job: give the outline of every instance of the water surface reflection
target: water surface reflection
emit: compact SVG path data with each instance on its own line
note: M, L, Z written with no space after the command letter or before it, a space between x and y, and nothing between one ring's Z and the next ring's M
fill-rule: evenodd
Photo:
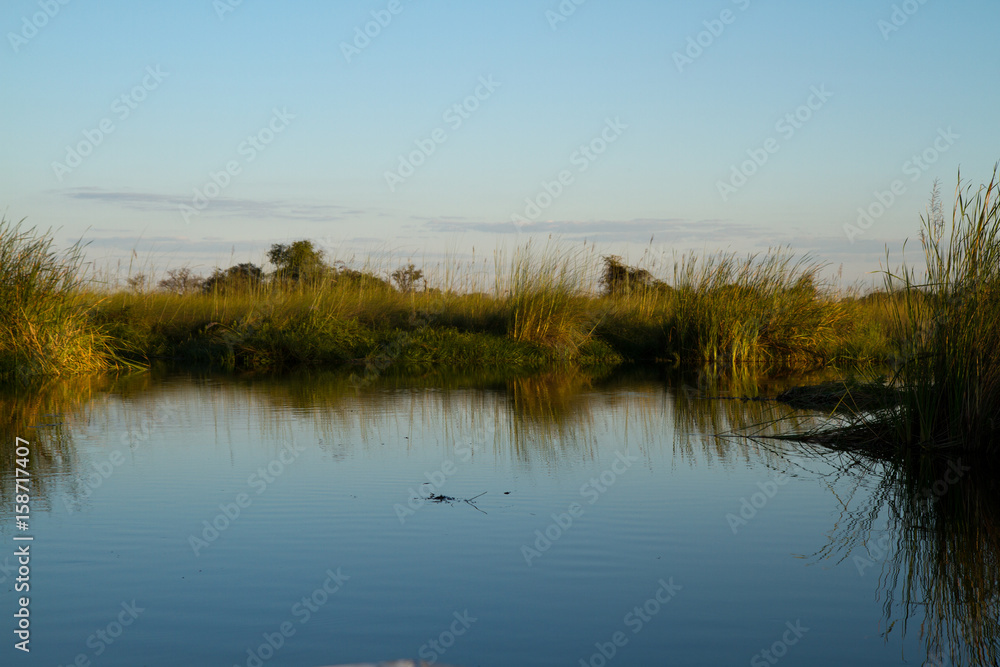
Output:
M36 540L47 549L38 567L37 618L48 639L33 657L65 665L81 654L96 659L87 637L134 597L149 610L115 646L105 645L100 664L133 664L141 654L148 664L247 664L264 635L288 620L297 631L283 643L275 664L315 665L406 656L427 658L428 644L459 614L477 618L440 660L457 664L579 664L621 630L629 640L615 657L618 664L745 664L771 650L789 627L809 627L782 658L783 664L901 664L900 655L953 664L997 664L997 478L980 462L934 462L881 462L759 436L812 428L823 419L761 399L798 380L652 372L598 376L551 374L515 379L452 376L386 377L362 385L345 373L243 378L165 374L60 382L5 395L0 532L11 543L13 435L31 439ZM340 587L302 623L293 606L336 578ZM670 600L636 632L628 611L668 589ZM413 502L430 492L459 500L479 495L477 512L467 504Z

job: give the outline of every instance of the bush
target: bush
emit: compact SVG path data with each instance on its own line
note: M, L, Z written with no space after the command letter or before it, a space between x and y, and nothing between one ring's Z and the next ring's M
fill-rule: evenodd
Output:
M332 278L335 284L340 287L351 287L365 289L392 290L391 284L387 280L368 272L360 271L350 268L343 262L338 262L332 269Z
M398 289L402 292L407 293L413 291L416 285L423 277L423 272L415 267L411 262L407 267L401 267L392 273L392 279L396 282ZM426 290L426 280L424 286Z
M316 249L310 240L300 240L287 245L274 243L268 253L268 259L276 267L275 278L280 281L289 280L296 282L317 281L323 278L330 269L323 259L324 251Z
M189 268L186 267L179 269L167 271L167 277L159 281L158 286L160 289L182 295L198 292L202 290L205 281L202 277L195 275Z
M242 263L224 270L216 268L213 273L202 285L202 291L207 294L222 293L229 291L246 291L259 285L263 280L264 275L261 268L251 263Z

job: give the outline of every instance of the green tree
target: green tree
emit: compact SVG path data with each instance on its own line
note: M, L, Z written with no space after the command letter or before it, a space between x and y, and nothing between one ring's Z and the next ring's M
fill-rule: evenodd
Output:
M200 276L194 274L190 268L184 267L179 269L169 270L167 273L167 277L159 281L158 285L160 289L182 295L201 290L203 285L204 281Z
M263 278L263 272L261 268L251 263L242 263L224 270L216 268L211 276L202 283L202 290L206 293L221 292L229 290L245 290L260 283Z
M625 265L620 256L603 256L605 267L600 282L606 295L623 295L635 290L649 288L653 283L653 277L647 270Z
M407 266L398 268L391 276L400 291L406 293L413 291L416 285L423 277L422 270L416 269L415 265L411 263Z
M323 251L316 248L310 240L299 240L288 245L282 244L273 244L268 253L268 259L276 268L275 276L280 280L304 281L311 280L316 280L324 276L329 268L326 264L323 257Z

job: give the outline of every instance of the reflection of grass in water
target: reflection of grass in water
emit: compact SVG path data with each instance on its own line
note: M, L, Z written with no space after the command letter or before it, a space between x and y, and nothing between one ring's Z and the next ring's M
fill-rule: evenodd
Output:
M811 556L812 561L834 560L844 567L858 568L859 573L879 572L879 596L883 604L886 641L895 628L905 636L916 629L928 659L924 664L965 666L996 665L1000 659L1000 492L995 462L923 456L879 461L851 452L825 452L822 456L840 467L844 475L856 480L853 492L863 488L861 505L854 505L855 493L838 496L844 507L826 546ZM883 516L889 523L883 530L873 530Z
M77 459L73 438L72 422L82 414L87 403L108 388L112 381L107 376L88 376L42 381L0 389L0 472L13 475L16 456L15 437L28 439L30 452L28 469L31 475L31 495L34 502L48 503L48 483L55 473L73 469ZM13 485L4 485L0 492L0 500L5 504L12 500Z
M566 448L589 448L587 426L591 419L587 401L582 397L594 378L584 373L547 373L528 376L514 376L504 372L460 374L432 372L413 376L396 369L369 381L361 382L362 375L339 372L302 372L279 377L259 377L246 382L246 392L268 404L311 414L318 433L325 443L343 442L351 428L358 428L364 442L374 442L380 438L375 427L386 418L385 408L391 404L396 414L406 415L406 429L397 436L413 437L413 424L421 424L429 432L441 435L450 448L457 444L474 442L492 447L497 454L524 462L547 459ZM255 411L264 416L280 414L280 410L266 409ZM266 419L261 426L266 430L276 426Z
M884 568L882 581L887 623L901 616L904 633L913 615L922 617L920 628L929 656L944 655L953 665L997 665L1000 654L1000 500L995 463L962 461L972 468L951 485L957 474L945 459L929 460L925 457L898 465L886 482L893 490L891 508L899 525L899 538L895 556Z
M439 371L412 375L396 369L367 382L358 382L364 375L339 372L301 372L277 377L256 375L237 378L211 383L216 389L210 400L220 417L249 401L261 406L253 409L264 432L275 438L287 438L287 425L277 417L288 409L309 416L317 434L325 443L343 443L352 429L359 429L363 443L350 446L378 446L388 437L415 436L411 431L417 424L428 433L443 434L443 443L477 442L491 447L496 455L528 465L569 455L595 457L598 433L610 429L628 439L615 445L645 447L675 437L686 440L676 451L684 455L718 462L771 455L764 449L753 448L746 438L736 442L701 435L729 432L747 425L775 420L775 409L804 420L798 413L763 402L705 400L676 389L657 372L621 373L599 376L578 372L546 372L524 377L498 371L491 373L453 374ZM736 394L757 386L743 376L737 383L719 378L701 382L705 395ZM389 404L403 425L402 430L390 436L379 430ZM780 432L780 423L768 427ZM767 393L778 391L764 384Z
M736 369L710 369L672 374L668 387L675 427L674 453L686 457L704 454L723 462L738 458L745 461L762 458L772 463L776 445L763 446L759 439L815 428L821 420L815 416L774 401L774 396L787 387L834 374L829 372L781 377L766 376L761 369L744 367Z
M589 451L592 447L592 439L587 432L593 424L593 417L585 393L592 388L591 378L581 373L549 373L535 376L510 379L506 392L508 408L506 419L497 423L506 425L505 435L514 457L522 462L535 458L549 459L560 449L575 447Z

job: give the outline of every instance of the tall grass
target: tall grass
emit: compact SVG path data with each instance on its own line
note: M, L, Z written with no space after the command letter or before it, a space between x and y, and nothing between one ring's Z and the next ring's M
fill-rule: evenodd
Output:
M535 367L545 363L614 364L623 360L668 360L689 365L816 367L846 360L858 360L887 349L877 323L862 329L857 323L877 320L862 314L883 308L864 301L843 299L820 281L821 266L779 250L744 258L729 254L681 258L674 263L672 280L604 258L605 276L594 250L529 246L494 254L493 288L489 294L475 275L462 280L453 266L445 266L444 281L432 274L425 289L394 289L370 270L333 272L323 280L300 283L267 280L199 294L124 292L108 296L100 308L101 323L119 339L122 353L140 360L156 357L217 361L222 367L249 368L336 364L384 356L388 347L394 360L445 363L476 364L475 346L480 344L491 359L509 353L517 364ZM607 279L608 269L632 271L643 280L626 283Z
M53 237L2 218L0 222L0 381L11 382L46 376L85 373L108 369L116 364L107 335L91 323L90 314L95 304L82 295L81 249L78 244L61 254L53 250Z
M502 294L508 317L508 335L516 341L540 344L568 358L575 356L581 347L590 340L593 327L586 306L587 278L576 254L549 251L536 254L530 244L515 251L507 267L497 265L497 294Z
M803 365L817 365L835 355L835 347L851 327L841 302L820 289L820 273L823 267L805 258L797 260L788 250L778 249L762 256L752 255L744 259L728 254L712 256L700 261L696 258L686 258L677 265L675 271L676 308L670 323L672 333L682 354L693 355L707 362L733 364L751 362L771 363L780 359Z
M814 367L870 358L887 350L884 321L872 314L885 306L842 297L820 279L822 266L779 249L743 258L729 252L706 256L682 256L659 266L644 255L644 267L630 266L618 257L599 257L592 246L529 245L495 253L492 273L484 260L461 265L451 260L422 272L419 284L392 287L392 267L330 261L325 270L307 280L264 274L249 264L216 271L206 288L190 290L136 288L101 293L78 279L79 247L57 259L48 248L51 242L12 232L5 235L8 249L18 247L40 267L28 282L53 297L49 299L8 298L5 305L23 303L39 310L30 318L7 316L7 326L8 349L35 349L25 360L7 364L30 373L101 369L121 358L143 366L159 358L236 369L282 369L300 366L389 363L467 367L498 363L533 370L548 364L613 365L625 360L644 361L664 360L686 365ZM10 260L6 267L28 266L28 262ZM58 283L58 287L41 288L46 281Z
M886 289L902 295L895 309L893 325L904 342L894 383L902 389L902 401L879 417L891 428L891 437L899 443L967 447L997 452L1000 441L1000 209L998 172L995 168L990 182L975 189L959 180L950 225L946 222L934 197L928 214L922 218L921 239L926 267L922 277L906 267L897 274L886 273Z
M855 361L868 359L881 341L870 330L860 328L854 315L867 307L843 298L821 279L822 265L805 258L796 259L788 249L777 248L762 254L743 257L728 252L705 256L687 255L674 260L671 284L659 279L621 294L609 294L605 299L606 314L596 332L633 357L658 358L688 365L705 364L734 368L745 365L797 367L817 367L848 360Z

